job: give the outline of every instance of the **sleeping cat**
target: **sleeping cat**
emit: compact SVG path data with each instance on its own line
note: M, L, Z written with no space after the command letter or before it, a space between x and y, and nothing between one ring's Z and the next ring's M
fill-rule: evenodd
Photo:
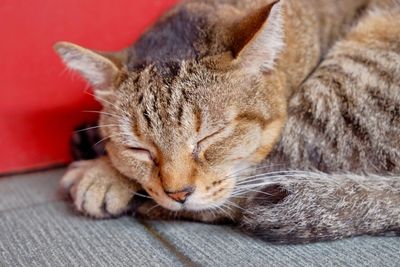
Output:
M316 224L311 217L285 217L292 211L283 209L292 196L302 196L302 188L313 188L314 182L324 181L325 175L287 173L263 174L251 178L250 173L268 170L261 161L269 154L280 137L287 118L287 104L291 96L289 119L280 144L270 156L268 162L284 162L289 169L314 167L326 171L351 170L331 164L332 152L326 153L297 141L292 126L297 124L292 114L309 123L303 128L318 136L309 127L321 126L312 119L312 103L305 114L295 108L308 107L300 102L313 78L297 90L332 44L342 35L368 1L283 1L279 2L253 1L185 1L167 14L132 47L120 53L112 54L101 54L67 43L59 43L55 48L69 67L80 72L94 85L96 96L103 105L99 126L105 139L108 155L95 160L75 163L62 179L62 186L72 195L77 209L91 216L102 218L119 215L126 211L134 194L143 188L162 208L177 211L180 217L212 222L228 219L241 223L246 229L256 233L263 233L263 238L286 240L289 232L285 226L299 227L297 239L303 241L339 236L325 233L326 229ZM149 216L168 216L168 211L158 207L146 209L144 204L138 211ZM388 158L394 172L398 167L398 154L394 153ZM348 129L351 122L360 130L352 115L344 116ZM301 228L298 219L310 220L310 227ZM309 162L314 164L301 165L305 160L301 153L303 148ZM393 44L388 36L382 36L382 43ZM329 141L335 139L334 132L325 133ZM398 140L394 136L393 150L398 152ZM297 153L289 153L295 143L299 144ZM266 217L271 209L277 216ZM305 203L314 197L303 196ZM294 190L289 181L297 182ZM322 107L319 103L316 107L319 113ZM399 110L394 109L394 121ZM333 72L324 70L324 76ZM349 234L359 234L363 232L355 231ZM358 181L354 176L350 182Z
M400 1L380 1L371 5L366 13L341 41L337 42L312 74L291 97L288 107L288 118L279 143L263 162L254 168L246 169L232 177L237 182L230 200L241 206L222 206L219 219L232 217L246 230L265 240L284 243L300 243L335 239L364 234L400 234L400 147ZM173 214L148 205L145 210L142 206L139 211L152 218L167 218ZM190 218L190 214L183 214L183 218ZM289 169L298 171L284 171Z

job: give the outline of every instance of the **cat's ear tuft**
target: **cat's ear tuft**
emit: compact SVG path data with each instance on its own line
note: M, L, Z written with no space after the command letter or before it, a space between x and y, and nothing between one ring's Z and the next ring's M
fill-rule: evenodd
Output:
M276 60L285 45L284 38L284 24L282 10L282 2L278 0L266 6L257 10L235 24L233 32L233 39L232 52L235 59L242 66L249 70L258 72L269 71L273 69Z
M101 54L68 42L59 42L54 45L54 48L58 55L62 58L64 62L69 68L78 72L94 87L96 94L106 93L106 92L111 90L115 85L115 83L119 76L121 69L121 64L116 63L117 57L104 56L108 54Z

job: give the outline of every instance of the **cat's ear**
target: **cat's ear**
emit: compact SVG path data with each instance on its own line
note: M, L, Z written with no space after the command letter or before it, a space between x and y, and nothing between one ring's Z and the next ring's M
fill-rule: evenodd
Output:
M251 71L268 71L274 68L275 61L284 47L284 33L282 7L281 1L277 0L270 4L257 10L235 24L233 32L233 38L232 53L236 61L244 67Z
M78 72L94 87L95 93L97 95L105 95L110 93L118 81L123 65L124 57L124 53L103 53L90 50L68 42L59 42L54 45L55 50L69 68Z

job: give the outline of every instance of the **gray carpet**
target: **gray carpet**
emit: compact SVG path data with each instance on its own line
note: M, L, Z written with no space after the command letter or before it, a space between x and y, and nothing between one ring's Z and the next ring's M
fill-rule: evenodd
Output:
M0 178L0 266L209 266L400 266L400 238L361 237L340 241L307 245L287 246L280 246L268 244L245 235L230 227L184 222L140 222L128 216L118 219L97 221L83 217L73 211L69 204L62 202L56 194L58 181L64 170L60 169L31 174Z

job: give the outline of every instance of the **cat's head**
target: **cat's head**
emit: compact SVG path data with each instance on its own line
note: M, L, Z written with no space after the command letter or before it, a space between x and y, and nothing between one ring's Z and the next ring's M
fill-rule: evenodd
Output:
M70 68L78 71L93 85L96 96L103 106L100 122L102 134L108 139L106 147L114 166L123 174L139 182L152 198L164 207L173 210L187 209L192 210L208 209L223 204L231 195L241 171L258 163L265 158L279 138L286 116L286 103L283 87L278 74L274 69L276 59L284 44L283 38L280 5L271 4L241 22L230 51L221 55L195 60L188 60L176 62L159 62L145 66L138 71L128 71L124 63L124 55L99 53L68 43L59 43L54 47Z

